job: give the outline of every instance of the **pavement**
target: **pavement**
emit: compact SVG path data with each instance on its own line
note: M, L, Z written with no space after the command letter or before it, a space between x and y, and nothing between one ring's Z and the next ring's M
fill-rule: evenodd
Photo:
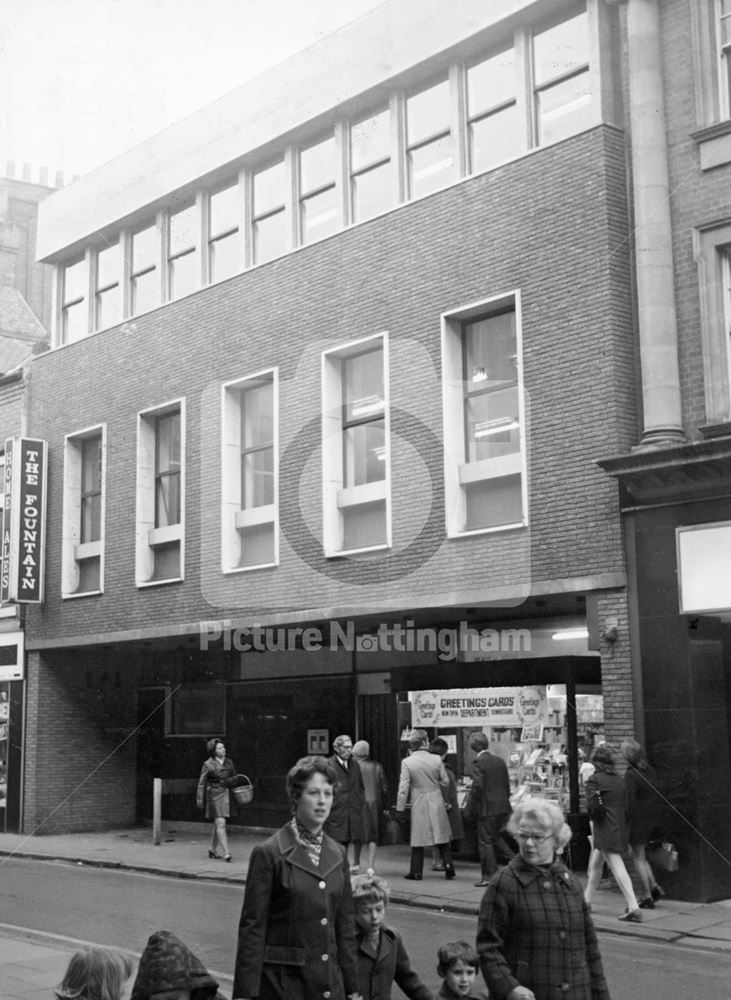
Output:
M23 857L64 863L145 872L168 877L220 881L244 886L250 851L269 832L230 828L229 839L233 863L207 859L210 828L196 824L168 824L163 830L160 845L154 845L151 828L118 829L101 832L29 836L0 833L0 869L8 857ZM598 931L706 950L731 952L731 900L705 904L662 899L654 910L644 911L642 924L626 924L617 920L624 907L620 892L607 887L597 891L592 904L592 914ZM39 932L10 923L0 923L0 992L4 1000L51 1000L53 988L60 982L72 952L84 942ZM478 864L468 861L456 861L457 877L448 882L442 874L432 871L428 851L422 883L407 882L403 877L408 869L408 846L379 846L375 870L390 883L391 902L439 911L476 914L484 890L473 885L479 878ZM224 975L220 979L222 991L230 997L231 981ZM141 948L148 934L160 928L146 928ZM4 911L0 920L12 919L12 914Z

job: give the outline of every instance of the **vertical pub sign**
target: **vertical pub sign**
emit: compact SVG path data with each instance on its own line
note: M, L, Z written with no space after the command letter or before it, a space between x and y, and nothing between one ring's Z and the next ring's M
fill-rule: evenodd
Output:
M5 440L5 468L3 480L2 531L2 544L0 548L0 601L13 601L29 603L41 603L43 599L47 486L47 443L42 440L23 438Z

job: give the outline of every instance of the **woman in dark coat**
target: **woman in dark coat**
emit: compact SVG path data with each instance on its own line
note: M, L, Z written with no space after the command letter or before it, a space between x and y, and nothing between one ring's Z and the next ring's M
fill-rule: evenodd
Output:
M560 860L560 854L572 835L558 804L537 797L522 799L512 814L508 828L518 841L520 851L505 868L492 877L483 895L478 918L477 947L482 973L488 987L491 1000L598 1000L610 1000L590 911L582 896L581 883Z
M324 995L333 1000L362 1000L357 990L357 969L353 902L346 850L322 830L331 808L336 775L328 761L321 757L306 757L299 760L287 775L287 790L294 815L291 821L251 852L239 929L233 988L233 1000L322 1000Z
M624 778L628 809L629 843L633 855L638 876L642 885L644 895L638 905L643 909L654 909L656 901L666 895L655 879L653 871L646 857L646 846L651 839L658 824L658 808L657 779L653 768L648 764L642 746L634 740L628 740L621 743L620 752L629 766Z
M197 788L197 805L199 809L205 808L206 819L212 819L214 824L211 841L208 852L209 858L218 858L217 846L220 842L226 862L232 862L227 840L226 821L230 816L230 803L229 784L236 774L236 769L231 759L226 756L226 749L222 740L217 737L208 741L207 748L209 756L203 763Z
M618 919L631 922L642 922L642 916L634 890L622 856L628 846L627 813L627 802L624 781L616 772L614 753L605 743L595 748L591 759L596 771L585 782L587 808L591 822L592 838L592 849L587 870L588 879L585 891L585 900L589 904L601 879L604 863L608 865L625 899L626 909ZM601 797L601 810L596 811Z

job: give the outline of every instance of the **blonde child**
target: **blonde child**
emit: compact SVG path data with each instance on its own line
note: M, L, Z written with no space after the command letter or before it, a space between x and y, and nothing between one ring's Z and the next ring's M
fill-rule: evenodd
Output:
M56 1000L121 1000L124 985L131 976L134 965L128 956L107 948L90 946L79 950L72 956L61 984L54 992Z
M433 1000L433 995L412 968L410 960L399 933L385 924L387 906L389 899L389 887L383 879L374 875L361 875L352 880L354 910L355 914L358 973L358 988L363 1000L372 1000L377 997L381 1000L389 1000L394 981L410 1000Z

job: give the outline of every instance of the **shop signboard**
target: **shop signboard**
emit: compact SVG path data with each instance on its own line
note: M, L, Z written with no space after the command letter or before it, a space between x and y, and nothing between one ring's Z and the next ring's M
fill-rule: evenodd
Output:
M42 603L45 550L47 448L46 441L24 438L6 441L6 465L4 477L2 539L0 577L0 600L27 603Z
M24 634L22 630L0 633L0 682L20 680L24 679ZM7 718L7 703L0 702L0 719Z
M549 719L545 685L477 689L453 689L412 692L410 696L412 709L412 725L417 728L482 727L517 727L545 725Z

